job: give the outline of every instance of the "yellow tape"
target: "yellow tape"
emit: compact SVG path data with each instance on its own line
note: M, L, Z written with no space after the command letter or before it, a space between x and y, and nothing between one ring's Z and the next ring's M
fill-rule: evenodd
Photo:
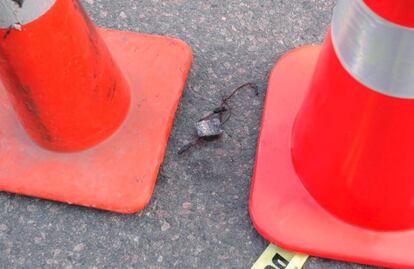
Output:
M268 246L268 247L252 267L251 269L301 269L305 263L309 256L308 255L292 253L284 250L272 244Z

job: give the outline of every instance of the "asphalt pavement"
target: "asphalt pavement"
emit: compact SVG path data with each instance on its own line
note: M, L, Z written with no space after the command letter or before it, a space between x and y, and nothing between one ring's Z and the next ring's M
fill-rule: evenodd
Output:
M248 200L257 139L269 71L283 53L295 47L322 42L328 26L335 0L116 0L83 0L83 4L97 25L121 30L173 36L186 41L193 49L194 61L185 92L177 114L166 155L150 205L139 214L127 216L3 193L0 194L0 268L7 268L249 268L269 244L254 230L248 214ZM219 104L223 95L245 82L256 82L260 88L259 96L248 90L241 92L231 101L233 115L226 125L222 139L203 145L197 146L181 156L177 154L179 148L194 138L194 122ZM311 257L305 266L306 269L330 269L371 268L365 266L355 265Z

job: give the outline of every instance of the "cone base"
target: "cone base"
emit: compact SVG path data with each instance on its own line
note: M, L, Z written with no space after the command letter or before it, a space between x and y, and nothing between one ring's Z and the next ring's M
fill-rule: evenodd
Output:
M284 56L275 66L270 77L261 128L249 207L252 220L259 233L269 241L289 250L339 260L396 268L414 268L414 257L411 252L414 241L414 230L401 232L378 232L351 225L342 221L321 208L307 191L296 174L291 160L291 133L295 119L307 91L320 51L320 47L305 47L293 51Z
M192 61L191 49L183 42L172 38L100 29L101 34L128 81L132 92L131 109L125 121L119 130L104 142L88 150L75 153L57 153L45 150L32 142L18 122L5 90L0 82L0 190L9 192L122 213L134 213L144 208L150 200L168 140L174 117Z

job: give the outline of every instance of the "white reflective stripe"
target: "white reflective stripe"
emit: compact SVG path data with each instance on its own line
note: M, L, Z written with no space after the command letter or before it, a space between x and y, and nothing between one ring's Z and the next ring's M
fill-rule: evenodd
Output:
M335 7L332 24L332 35L334 48L338 57L345 69L361 83L373 90L388 96L401 98L414 99L414 28L409 28L395 24L380 17L375 13L361 0L338 0L337 6Z
M16 3L20 1L6 0L0 0L0 28L7 28L12 27L17 24L23 25L31 22L37 19L48 11L54 4L57 0L26 0L22 1L22 5L21 7Z

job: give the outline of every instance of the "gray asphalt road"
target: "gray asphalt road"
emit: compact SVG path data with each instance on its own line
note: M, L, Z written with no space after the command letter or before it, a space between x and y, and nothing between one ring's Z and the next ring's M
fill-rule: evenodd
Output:
M318 43L323 40L334 4L334 0L141 0L83 0L84 5L98 25L112 28L180 37L192 46L194 54L194 65L176 119L165 160L152 201L148 208L137 215L126 216L6 194L0 194L0 268L249 268L268 245L254 230L248 215L248 199L257 138L267 80L267 74L281 53L292 48L311 43ZM226 133L220 141L197 147L181 157L176 154L178 148L193 138L193 122L218 104L221 97L233 88L247 81L257 82L261 90L260 98L248 91L243 92L233 100L233 116L226 126ZM324 268L328 269L369 268L360 266L313 258L304 267L309 269Z

